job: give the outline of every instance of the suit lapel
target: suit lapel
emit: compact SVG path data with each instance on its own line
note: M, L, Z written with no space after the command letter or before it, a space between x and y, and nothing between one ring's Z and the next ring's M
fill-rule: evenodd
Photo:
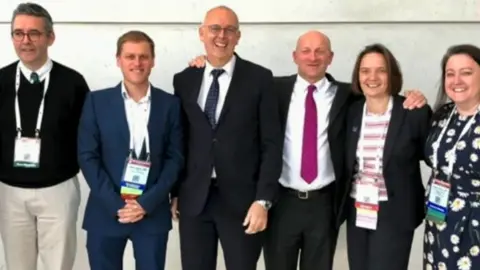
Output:
M351 121L351 123L348 127L352 129L347 130L348 142L348 161L347 165L349 169L353 170L353 167L355 162L357 149L358 145L358 141L361 133L361 128L363 117L363 110L364 102L358 102L351 108L351 112L352 112L349 116L353 115L353 119L347 121Z
M121 91L121 83L116 86L116 90L112 99L111 98L112 106L111 105L112 113L112 120L116 122L116 126L118 126L121 137L128 143L129 143L130 137L129 130L126 113L125 107L125 103L124 98Z
M163 117L163 111L164 107L160 105L161 101L158 93L152 85L151 87L151 96L150 109L147 127L149 136L150 150L150 152L153 152L153 149L156 149L157 143L160 140L154 139L151 138L159 138L158 133L159 125L154 123L158 123L157 119Z
M220 116L217 122L217 128L223 120L233 104L239 100L237 96L241 94L243 89L243 83L247 80L244 80L246 71L245 72L244 64L243 60L237 55L236 56L235 66L233 72L231 81L226 95L224 104L221 110Z
M328 74L326 74L327 79L332 82L333 85L330 87L337 87L334 99L330 110L329 123L330 123L329 127L331 127L337 116L342 109L345 104L350 96L351 90L345 86L336 82L332 76Z
M279 88L274 90L279 91L279 107L281 118L283 130L285 130L286 124L287 122L289 109L292 95L293 92L296 79L296 75L292 75L284 79L279 79L278 83L275 84L275 87Z
M196 69L193 69L192 73L191 78L188 79L192 80L186 85L190 85L190 87L191 87L187 93L187 99L192 102L193 102L198 105L198 98L200 91L202 83L203 78L204 68L200 68ZM201 112L201 110L200 106L197 107L199 108Z
M386 168L388 162L391 157L393 149L395 144L396 138L400 131L403 124L403 120L405 116L405 111L402 106L403 106L401 99L397 97L393 97L393 105L392 112L385 141L383 157L383 168Z

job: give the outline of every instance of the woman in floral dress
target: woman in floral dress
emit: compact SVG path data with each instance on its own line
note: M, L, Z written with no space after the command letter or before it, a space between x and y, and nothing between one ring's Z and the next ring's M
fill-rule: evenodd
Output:
M426 153L432 164L433 172L427 187L427 210L431 208L432 202L439 202L429 194L438 190L434 184L434 179L438 179L443 183L447 183L451 186L445 198L446 206L446 216L438 220L432 219L427 212L424 245L424 269L444 269L475 270L480 269L480 113L480 48L470 45L458 45L449 48L442 61L442 83L429 137L427 141ZM447 98L452 102L445 104Z

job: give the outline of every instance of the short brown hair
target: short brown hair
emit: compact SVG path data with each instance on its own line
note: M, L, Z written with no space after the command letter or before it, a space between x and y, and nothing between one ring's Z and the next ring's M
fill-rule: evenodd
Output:
M400 93L403 83L403 77L398 63L396 59L388 48L381 44L376 43L367 46L358 54L354 68L352 76L352 89L355 93L359 94L363 93L361 89L359 78L360 65L362 60L364 56L370 53L376 53L380 54L384 57L386 65L387 71L388 81L388 85L387 90L390 95L397 95Z
M122 49L124 43L129 42L145 42L149 43L151 50L152 56L155 57L155 45L153 39L145 33L141 31L134 30L125 33L121 36L118 38L117 45L117 50L116 54L117 58L121 53Z

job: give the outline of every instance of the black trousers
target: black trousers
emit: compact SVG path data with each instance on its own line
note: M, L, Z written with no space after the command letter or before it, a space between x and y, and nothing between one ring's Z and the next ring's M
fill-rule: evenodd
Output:
M300 270L330 270L333 266L333 258L337 240L338 232L334 224L333 199L334 195L334 183L322 189L311 193L308 198L302 198L292 190L284 189L281 194L278 202L270 211L269 224L266 233L267 233L266 242L264 248L264 254L266 270L296 270L298 265Z
M210 191L209 197L204 210L198 217L187 216L180 214L179 226L180 236L181 254L182 270L215 270L217 262L218 241L220 241L223 251L226 268L228 270L256 270L258 260L260 256L264 236L263 232L252 235L245 234L246 227L242 226L245 216L233 215L222 199L217 188L213 186Z
M410 255L411 247L414 235L414 231L400 229L389 223L384 220L378 220L377 226L376 230L371 230L360 228L355 225L356 217L356 210L354 204L354 200L350 198L349 203L350 206L347 221L347 244L349 267L350 270L408 270L409 259ZM380 212L381 210L381 203L380 204Z

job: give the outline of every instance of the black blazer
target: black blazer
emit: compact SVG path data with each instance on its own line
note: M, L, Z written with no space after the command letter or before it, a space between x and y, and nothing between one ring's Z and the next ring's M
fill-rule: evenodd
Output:
M337 87L336 93L330 110L328 130L328 139L331 155L336 181L335 180L336 185L343 183L344 173L345 129L348 105L361 96L359 96L352 93L350 84L337 81L327 72L326 77L331 83ZM281 124L282 136L282 141L285 134L289 108L290 103L297 75L297 74L288 76L275 78L275 88L278 93ZM335 200L335 211L339 206L339 200ZM337 194L336 198L342 197ZM336 188L337 192L340 189Z
M244 60L237 55L232 80L218 121L216 130L212 130L205 113L198 104L197 100L203 77L204 68L197 68L189 67L174 76L174 87L175 95L180 97L183 109L186 144L186 169L177 186L172 192L172 197L178 196L179 210L181 214L196 215L201 213L207 199L211 182L212 165L215 165L219 192L226 201L228 209L235 213L244 216L252 203L256 200L267 200L272 201L278 189L277 182L280 176L282 165L282 139L278 114L278 105L276 97L273 91L273 76L271 71L254 63Z
M424 153L424 147L428 134L432 112L431 108L427 105L417 109L409 110L403 108L404 97L395 95L393 103L392 114L385 141L383 157L383 171L388 197L388 201L381 205L379 213L379 220L384 220L407 230L413 230L420 225L425 215L424 206L424 197L425 191L421 177L420 160L426 160ZM346 146L346 168L347 178L344 187L339 216L340 224L346 219L349 200L356 162L356 154L363 114L364 97L351 105L348 111Z

